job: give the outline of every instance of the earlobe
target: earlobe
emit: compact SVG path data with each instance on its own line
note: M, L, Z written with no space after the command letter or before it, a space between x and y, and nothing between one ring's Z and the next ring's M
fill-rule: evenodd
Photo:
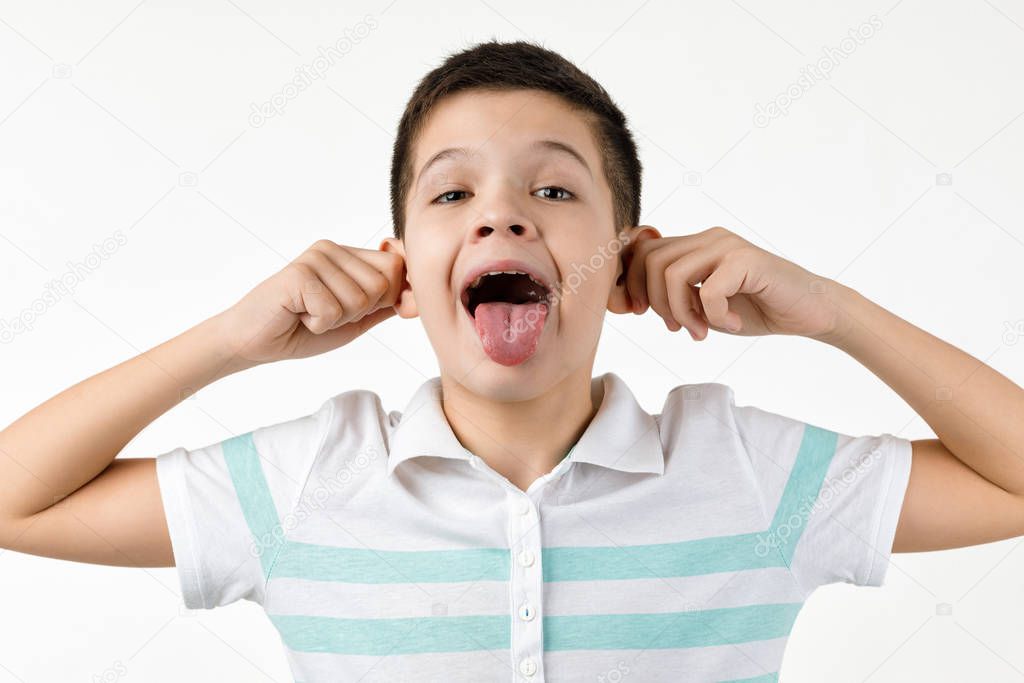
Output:
M411 284L408 278L408 269L404 246L404 242L400 239L390 237L382 240L379 249L385 252L397 254L406 262L406 266L403 270L403 282L394 306L399 317L408 319L418 317L418 310Z

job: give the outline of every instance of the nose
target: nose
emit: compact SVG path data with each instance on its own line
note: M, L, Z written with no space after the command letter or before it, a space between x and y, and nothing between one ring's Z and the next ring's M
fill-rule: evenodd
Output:
M519 237L527 234L529 230L526 226L517 223L506 226L505 230L512 235ZM495 228L489 225L480 225L475 230L475 236L481 238L486 237L497 231Z
M517 242L532 241L538 237L538 231L534 223L520 208L514 198L509 196L510 192L506 191L493 195L489 202L480 206L482 210L475 219L467 237L472 244L487 239L491 240L510 239Z

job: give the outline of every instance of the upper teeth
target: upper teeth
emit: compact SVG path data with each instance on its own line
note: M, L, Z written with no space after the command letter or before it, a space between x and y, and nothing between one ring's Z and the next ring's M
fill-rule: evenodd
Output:
M495 270L482 273L478 276L475 279L469 286L469 288L477 287L480 283L483 277L496 274L517 274L526 275L529 279L540 287L544 287L544 285L528 273L516 270Z

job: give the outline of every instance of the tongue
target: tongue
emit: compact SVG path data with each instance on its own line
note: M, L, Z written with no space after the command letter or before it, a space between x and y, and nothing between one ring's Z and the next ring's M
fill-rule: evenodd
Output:
M475 309L475 327L485 352L495 362L508 366L520 364L532 356L535 351L544 326L547 313L547 303L527 303L517 304L497 301L478 304Z

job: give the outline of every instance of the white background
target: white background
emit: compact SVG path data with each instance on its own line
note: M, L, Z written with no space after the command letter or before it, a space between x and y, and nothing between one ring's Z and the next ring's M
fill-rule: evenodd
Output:
M824 276L834 278L1017 380L1024 378L1024 326L1019 265L1024 255L1024 70L1024 8L1019 1L798 3L548 2L392 2L279 4L249 0L189 4L133 0L107 3L0 2L0 319L10 324L43 296L49 281L82 271L72 293L31 313L31 329L3 337L0 422L6 424L62 389L158 344L228 306L319 238L371 248L390 232L388 177L393 131L414 83L448 54L490 37L536 40L575 61L604 84L632 122L644 163L643 220L675 235L721 225ZM98 567L0 552L0 681L290 680L280 640L257 606L246 602L204 613L181 611L174 571ZM895 556L883 589L834 585L816 591L799 616L782 668L782 681L1024 681L1024 554L1018 539L944 552ZM934 433L889 387L838 350L805 339L728 337L714 332L702 343L667 331L656 316L609 316L594 372L618 372L652 413L678 384L715 381L734 386L739 404L752 404L846 433L928 438ZM186 400L128 444L122 457L153 456L180 446L196 447L315 410L326 397L355 387L377 390L388 409L402 409L413 389L438 369L420 324L394 318L346 348L312 359L273 364L230 377ZM304 64L369 18L375 24L326 74L259 127L250 126L250 106L271 99ZM755 106L772 100L874 14L881 26L764 128L754 125ZM85 271L73 267L119 231L125 242Z

